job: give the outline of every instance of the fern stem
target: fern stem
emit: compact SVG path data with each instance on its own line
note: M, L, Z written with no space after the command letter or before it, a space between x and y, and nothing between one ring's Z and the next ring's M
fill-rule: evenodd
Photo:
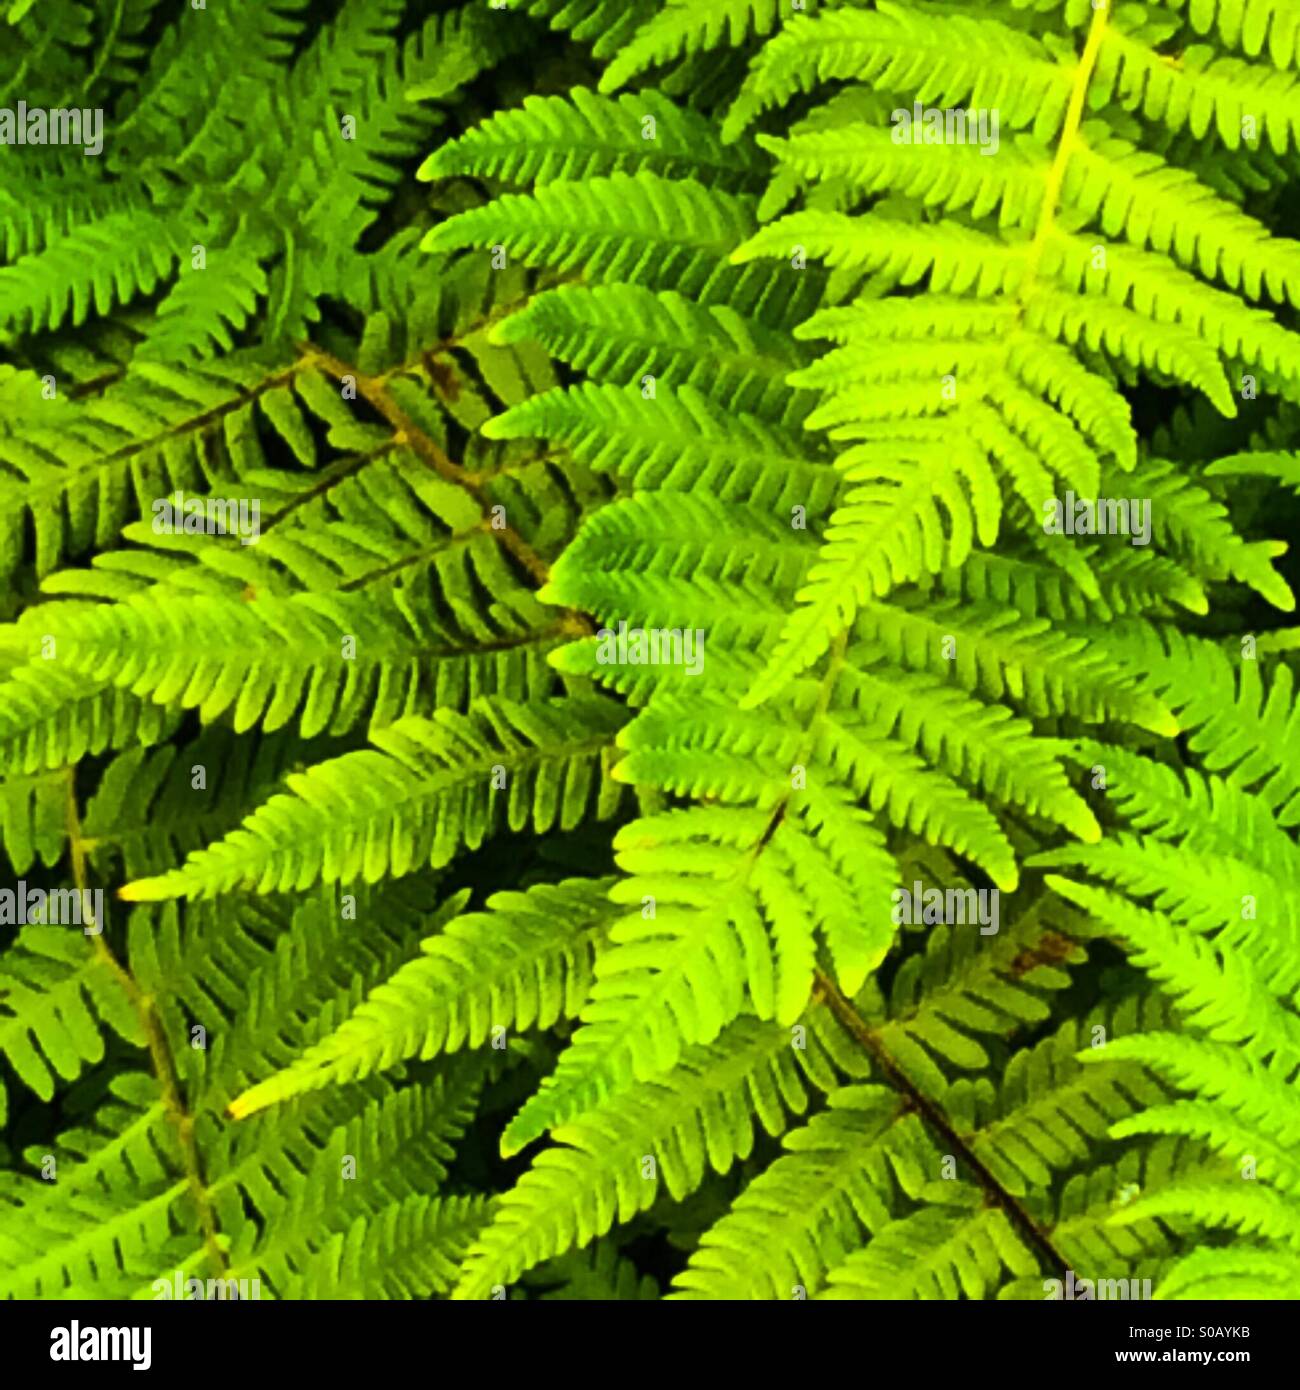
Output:
M124 14L126 0L117 0L115 10L107 33L104 38L94 67L80 88L78 104L91 91L103 72L116 47L117 40ZM60 105L69 105L71 102L63 101Z
M423 463L448 481L467 489L481 504L483 483L478 475L454 462L402 409L389 393L383 378L364 375L354 367L315 345L302 344L304 357L299 366L317 366L339 381L348 376L355 381L358 392L384 419L394 430L400 443L407 445ZM541 587L550 577L547 564L508 523L503 527L489 529L492 534ZM582 618L585 630L590 630Z
M91 936L93 951L113 975L139 1019L168 1120L176 1130L185 1176L197 1213L206 1252L219 1276L226 1272L226 1260L217 1238L216 1216L208 1197L202 1164L193 1130L193 1118L186 1109L164 1027L153 999L142 990L133 976L118 960L104 939L103 924L94 921L92 912L91 921L100 930ZM75 789L75 767L67 768L66 822L74 882L82 902L86 903L87 875L86 853L89 842L83 839Z
M1053 231L1067 168L1076 147L1086 98L1109 22L1112 6L1119 0L1109 0L1102 7L1094 10L1086 44L1073 82L1062 131L1054 159L1049 172L1033 240L1030 246L1025 277L1020 287L1017 298L1022 312L1036 282L1038 270L1048 242Z
M263 530L268 531L291 515L317 498L325 495L372 462L396 450L397 444L395 439L389 439L375 448L347 455L321 471L316 482L299 494L264 521Z
M841 1025L869 1054L891 1086L902 1095L940 1137L954 1155L959 1155L972 1171L991 1203L1002 1209L1042 1260L1063 1279L1069 1273L1069 1263L1053 1245L1049 1235L1000 1183L954 1128L940 1107L924 1094L899 1067L875 1033L829 976L819 969L815 973L814 996L822 997Z

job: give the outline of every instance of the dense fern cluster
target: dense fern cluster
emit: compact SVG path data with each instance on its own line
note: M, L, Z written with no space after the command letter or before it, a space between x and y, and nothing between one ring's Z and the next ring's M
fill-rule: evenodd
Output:
M1300 152L1300 20L1285 0L515 0L236 0L194 8L140 0L6 0L0 107L102 110L103 154L37 143L0 147L0 837L12 896L101 892L103 907L76 926L0 914L0 1289L7 1297L155 1298L157 1281L255 1280L263 1298L1042 1298L1067 1280L1148 1281L1164 1298L1300 1295L1300 846L1300 735L1286 542L1300 489L1300 242L1288 238ZM1077 502L1132 506L1147 534L1073 524ZM898 911L913 887L992 916Z

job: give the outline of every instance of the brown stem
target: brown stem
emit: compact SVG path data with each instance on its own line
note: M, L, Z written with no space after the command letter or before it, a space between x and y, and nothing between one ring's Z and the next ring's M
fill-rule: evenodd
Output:
M457 464L405 413L389 392L385 378L362 374L354 367L321 348L306 343L301 345L303 356L300 366L317 366L339 381L349 376L355 381L358 392L394 430L397 442L410 448L423 463L443 478L467 490L482 502L484 482L476 473ZM545 562L511 526L489 526L485 516L484 526L532 577L539 586L547 582L548 570Z
M227 1262L218 1242L216 1217L208 1197L200 1156L193 1130L193 1119L185 1105L163 1024L153 998L145 993L127 969L117 959L103 937L103 924L94 921L92 912L91 923L100 929L91 935L92 949L115 979L138 1016L162 1096L165 1114L177 1133L186 1180L196 1208L206 1252L219 1274L224 1274ZM73 879L82 902L87 902L86 842L83 838L75 791L75 768L67 768L67 824Z
M890 1085L900 1093L942 1139L948 1148L968 1165L991 1203L1002 1209L1024 1238L1043 1260L1064 1279L1068 1273L1069 1263L1054 1247L1049 1236L1002 1185L953 1127L945 1113L911 1081L884 1047L877 1035L828 976L818 969L815 976L815 993L822 998L841 1025L870 1055Z

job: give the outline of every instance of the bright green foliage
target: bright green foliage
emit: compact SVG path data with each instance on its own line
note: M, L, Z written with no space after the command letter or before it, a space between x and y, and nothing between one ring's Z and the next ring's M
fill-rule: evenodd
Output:
M1294 1279L1300 1235L1295 1204L1300 1178L1291 1150L1300 1128L1294 1077L1300 1066L1300 1019L1294 1005L1300 982L1300 899L1295 888L1300 856L1293 834L1294 723L1297 718L1291 672L1281 666L1268 689L1253 662L1243 662L1236 677L1218 649L1191 646L1173 659L1211 671L1228 687L1235 703L1200 725L1191 742L1204 750L1199 767L1175 771L1102 744L1078 744L1078 758L1107 768L1126 828L1101 846L1045 854L1042 860L1096 880L1049 879L1061 893L1107 925L1177 1006L1185 1031L1116 1039L1103 1055L1145 1062L1180 1089L1181 1097L1116 1125L1115 1134L1154 1133L1193 1136L1222 1156L1225 1169L1212 1180L1188 1181L1135 1202L1125 1217L1181 1215L1237 1236L1231 1247L1198 1250L1169 1273L1169 1291L1188 1297L1282 1297Z
M490 912L453 916L442 934L423 942L423 953L371 994L347 1022L285 1071L243 1095L233 1112L241 1115L315 1088L353 1079L413 1056L424 1058L485 1042L494 1028L550 1027L561 1017L574 1016L591 983L591 961L603 942L615 910L608 901L609 880L575 881L558 886L539 884L525 894L499 894L489 900Z
M504 9L458 0L235 0L200 11L143 0L8 0L0 105L78 98L104 111L103 150L7 145L0 214L0 843L12 875L0 885L0 1295L129 1298L233 1279L274 1298L1041 1299L1066 1280L1151 1280L1160 1297L1294 1297L1300 1288L1299 762L1290 528L1300 519L1300 244L1287 236L1299 127L1300 23L1281 0L824 0L796 11L776 0L528 0ZM43 920L81 889L104 898L73 925Z

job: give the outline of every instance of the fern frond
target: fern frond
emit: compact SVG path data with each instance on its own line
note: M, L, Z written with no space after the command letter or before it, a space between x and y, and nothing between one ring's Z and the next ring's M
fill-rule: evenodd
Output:
M728 255L754 228L747 200L687 179L667 179L643 170L634 175L616 173L603 178L547 184L532 196L508 195L432 230L422 244L425 251L446 252L467 247L500 245L530 265L545 264L559 272L582 267L588 276L606 282L617 280L669 289L695 297L724 272Z
M308 1270L285 1281L283 1297L290 1299L410 1299L445 1293L451 1288L468 1247L488 1217L488 1203L481 1197L452 1196L443 1198L415 1195L381 1209L374 1218L358 1217L346 1232L334 1236L317 1252Z
M601 91L615 91L649 67L706 51L722 43L737 46L751 34L768 35L782 17L779 0L722 0L704 11L681 0L670 0L653 18L646 21L605 70L601 80Z
M578 86L565 97L529 96L518 110L505 111L434 152L419 169L419 178L429 180L460 174L494 177L510 183L541 186L558 181L578 181L644 169L670 177L690 176L707 185L737 192L755 188L760 161L748 154L737 159L722 144L712 123L651 90L612 99Z
M796 15L767 43L724 125L724 137L734 139L763 111L823 82L839 79L873 83L894 90L923 89L925 104L943 108L968 106L999 109L1002 120L1016 129L1031 128L1038 139L1049 140L1064 118L1070 91L1069 73L1039 40L1000 22L950 12L939 25L923 11L893 4L875 11L833 10L818 16Z
M229 1109L237 1119L306 1091L356 1079L407 1058L432 1056L482 1044L494 1030L548 1028L560 1018L575 1016L590 987L592 962L615 910L607 900L611 880L571 881L557 885L539 885L525 894L497 894L488 900L486 912L453 916L441 933L422 942L423 957L406 965L375 991L340 1028L284 1070L234 1100Z
M613 1221L650 1207L662 1187L679 1200L697 1188L709 1171L726 1172L753 1151L759 1129L774 1136L806 1110L815 1091L832 1091L841 1075L861 1074L861 1065L823 1009L814 1006L800 1034L746 1016L733 1021L714 1044L689 1048L672 1084L654 1080L639 1083L615 1099L555 1129L556 1146L540 1150L531 1167L507 1195L467 1259L457 1299L482 1298L495 1283L510 1283L533 1264L583 1245L607 1231Z
M474 848L503 821L510 829L571 827L589 812L607 818L617 806L621 789L609 780L611 741L623 718L617 706L602 699L578 697L529 706L483 700L467 716L441 710L433 719L405 718L371 735L375 750L348 754L286 779L292 795L275 796L226 839L189 857L186 868L123 887L119 895L130 901L153 901L178 896L212 895L242 886L265 892L362 879L367 882L447 863L463 847Z
M103 955L95 950L89 929L47 924L26 926L0 957L0 1051L18 1079L46 1102L54 1095L56 1079L74 1080L88 1063L98 1063L106 1055L105 1032L109 1028L131 1044L142 1045L145 1038L120 976ZM4 1089L0 1087L0 1122L7 1113Z

